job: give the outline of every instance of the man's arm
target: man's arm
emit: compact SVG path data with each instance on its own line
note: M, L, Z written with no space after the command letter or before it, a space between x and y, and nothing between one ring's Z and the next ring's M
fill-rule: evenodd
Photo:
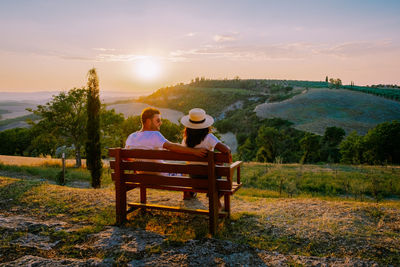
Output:
M215 149L216 149L221 152L225 154L228 154L229 158L229 161L232 162L232 156L230 148L226 145L220 142L216 144Z
M165 142L163 145L163 148L171 151L186 154L192 154L196 156L205 157L207 154L208 150L204 148L191 148L181 145L174 143L169 142Z

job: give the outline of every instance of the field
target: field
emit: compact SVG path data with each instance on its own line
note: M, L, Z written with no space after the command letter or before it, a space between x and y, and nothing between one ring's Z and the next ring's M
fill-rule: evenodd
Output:
M106 184L100 189L80 188L54 185L52 180L43 179L48 168L58 168L50 162L40 166L12 166L2 163L0 178L0 265L6 262L25 263L28 256L30 260L58 262L61 258L66 262L85 262L92 261L112 264L153 265L184 265L197 264L228 265L241 264L282 266L287 265L322 265L361 266L391 265L396 266L400 264L400 202L397 195L393 195L376 203L376 199L365 192L364 197L340 194L332 195L330 191L324 191L314 194L299 191L295 193L288 191L285 186L280 194L279 187L267 181L280 181L280 176L287 176L289 180L301 172L305 181L313 179L316 185L348 176L360 183L366 171L371 176L382 176L399 180L400 169L396 167L300 165L296 164L271 164L249 163L244 165L242 178L245 187L237 192L232 201L232 219L221 221L218 234L212 239L207 233L207 218L199 216L152 211L147 212L135 211L129 217L129 222L124 228L114 227L114 190L112 184ZM202 208L208 205L204 194L193 200L183 202L181 193L151 190L147 201L154 203ZM129 200L138 201L138 191L134 190L127 195ZM43 168L34 175L25 172L28 167L34 169ZM88 179L87 173L76 181ZM13 160L8 157L7 162L17 162L22 159Z
M326 127L336 126L344 129L347 134L354 130L360 134L364 134L371 128L380 123L393 120L400 120L400 103L396 101L386 99L358 92L340 89L310 89L308 93L299 95L291 99L277 103L267 103L259 105L255 110L258 116L262 118L270 118L277 117L285 119L295 123L295 128L302 130L323 135Z

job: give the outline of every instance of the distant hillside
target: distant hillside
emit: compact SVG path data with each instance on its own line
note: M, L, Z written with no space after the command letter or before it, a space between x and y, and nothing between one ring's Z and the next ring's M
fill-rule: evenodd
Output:
M25 121L28 120L37 120L39 117L37 115L31 114L27 114L29 115L26 115L10 119L8 119L0 120L0 131L2 131L15 128L23 128L30 127L30 125Z
M34 108L38 105L35 103L30 102L14 101L0 101L0 110L1 118L2 120L11 119L23 116L30 114L31 113L25 109L28 108Z
M394 120L400 120L400 103L395 101L363 93L341 89L311 89L305 94L299 95L291 99L277 103L265 103L256 107L255 111L260 118L272 118L277 117L288 120L294 123L295 128L302 130L319 134L323 134L326 127L333 126L341 127L348 133L354 130L361 134L365 134L369 129L382 122Z
M327 83L323 82L275 80L212 80L200 79L186 85L182 84L170 87L162 88L148 96L139 98L138 101L160 107L178 110L184 113L194 107L201 107L218 120L226 118L230 120L235 117L234 112L242 116L248 116L254 110L259 118L280 118L291 121L297 129L319 134L323 134L326 127L335 126L343 128L348 133L354 130L361 134L365 133L376 125L385 121L400 120L400 102L378 96L366 91L360 92L354 89L350 90L344 89L326 89ZM357 90L361 89L365 87L356 87ZM380 92L385 89L380 89L376 92ZM240 110L248 111L240 113Z

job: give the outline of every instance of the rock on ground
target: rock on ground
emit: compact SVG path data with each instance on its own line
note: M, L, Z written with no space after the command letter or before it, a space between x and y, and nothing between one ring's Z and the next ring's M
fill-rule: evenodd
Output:
M104 260L92 257L84 259L64 258L46 258L35 255L23 255L15 260L7 262L0 262L0 266L12 267L17 266L114 266L119 263L120 257L124 257L122 264L130 266L284 266L293 265L316 266L378 266L375 262L367 261L355 258L345 258L313 257L294 255L286 255L271 251L261 250L242 244L238 244L228 241L209 238L198 240L190 240L185 243L173 244L169 243L164 236L141 229L134 229L123 227L113 227L109 226L99 233L89 235L86 241L76 246L78 250L83 251L82 255L93 255L87 251L106 256ZM21 216L8 216L0 213L0 232L3 236L12 237L8 232L23 231L24 235L15 237L10 243L16 246L26 247L30 248L30 254L42 251L50 252L56 252L48 255L58 255L57 250L58 240L50 240L46 235L42 235L42 231L58 231L62 230L67 232L76 229L76 225L70 225L64 222L53 220L43 220Z

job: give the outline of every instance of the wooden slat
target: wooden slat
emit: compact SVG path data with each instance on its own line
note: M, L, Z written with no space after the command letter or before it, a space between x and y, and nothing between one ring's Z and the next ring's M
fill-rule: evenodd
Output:
M131 149L109 148L109 157L115 157L117 149L120 149L121 153L121 158L127 158L150 159L171 160L182 161L208 162L207 157L199 157L189 154L184 154L170 151L166 150L149 150L135 149ZM226 154L218 153L214 153L215 162L222 163L229 163L230 161L229 156Z
M233 183L232 188L228 190L219 190L219 192L228 194L232 195L233 194L239 189L241 188L242 184Z
M194 179L189 177L175 176L168 176L152 174L123 174L122 177L127 182L135 183L139 183L146 186L157 185L180 186L188 187L207 188L207 183L208 183L207 179Z
M195 164L189 163L172 163L166 162L162 163L158 162L128 161L122 161L119 167L123 170L149 171L155 172L172 173L179 173L197 175L202 175L207 176L207 165ZM216 166L216 176L220 176L227 177L231 175L232 171L230 166ZM113 170L115 167L115 161L111 160L110 162L110 166Z
M205 189L208 188L208 179L198 179L192 178L185 176L169 176L150 174L122 174L122 178L123 178L125 182L133 183L137 183L145 186L154 188L153 186L161 185L166 186L174 186L189 187L201 189ZM231 184L229 180L221 179L217 179L217 190L231 190ZM116 174L112 173L112 177Z
M161 210L167 211L178 212L182 212L196 214L205 215L209 215L209 211L208 210L198 209L192 209L181 207L177 207L161 205L150 204L134 203L128 203L128 206L132 207L141 208ZM227 212L222 211L218 213L220 217L222 217L227 216Z
M168 186L156 185L152 185L150 186L146 186L146 188L155 189L166 190L173 191L190 192L207 193L208 191L208 189L202 189L190 187L176 186Z

